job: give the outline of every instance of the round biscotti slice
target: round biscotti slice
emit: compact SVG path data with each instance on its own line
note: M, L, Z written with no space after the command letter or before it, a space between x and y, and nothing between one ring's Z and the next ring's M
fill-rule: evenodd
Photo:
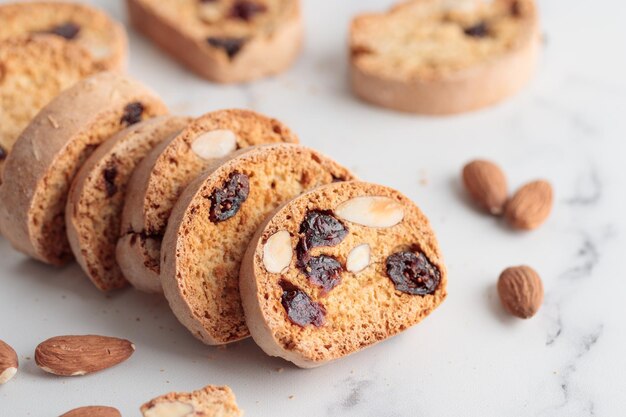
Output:
M453 1L447 0L413 0L401 4L386 13L360 15L353 20L350 32L351 80L353 91L362 99L377 105L401 111L425 114L450 114L473 110L493 104L515 93L529 80L535 69L540 43L538 16L534 0Z
M113 290L125 286L127 282L116 262L116 245L120 236L122 211L126 195L127 185L133 171L137 165L154 146L181 131L192 119L167 115L149 119L129 127L106 141L92 154L79 171L71 187L65 213L68 236L72 250L80 265L97 288L103 291Z
M227 386L213 386L209 385L202 389L188 393L173 392L156 398L148 402L141 406L141 410L143 417L223 417L240 417L244 414L237 405L235 396L231 389Z
M0 175L3 163L19 135L36 114L58 94L78 81L97 72L98 68L89 53L82 47L71 44L52 36L36 36L0 41Z
M242 309L238 286L240 264L247 246L254 233L266 216L282 203L309 189L336 181L353 179L352 174L335 162L313 150L297 145L278 144L261 146L242 151L226 160L217 162L188 186L173 209L162 245L161 277L164 293L177 317L194 335L207 344L226 344L249 336Z
M426 217L407 197L387 187L359 182L345 182L323 186L296 198L284 205L264 222L253 237L243 260L240 277L240 290L247 323L254 340L267 354L284 358L301 367L314 367L350 354L401 332L419 322L432 312L446 297L447 274L436 238Z
M91 56L97 67L101 70L121 70L125 66L127 54L127 37L123 26L112 19L104 12L96 8L80 3L57 1L32 1L28 2L17 2L0 5L0 40L25 37L35 34L50 34L74 44L82 46Z
M299 0L213 0L209 1L189 0L127 0L130 18L133 25L168 53L199 75L209 80L223 83L244 82L282 72L292 64L301 48L303 29Z
M166 113L168 109L157 96L139 83L117 74L104 72L81 81L63 92L41 110L20 136L6 160L2 184L0 188L0 230L16 249L43 262L56 265L63 264L72 257L66 233L64 213L70 185L80 167L101 143L118 132L133 124L154 116Z
M203 171L214 159L223 157L233 151L255 145L271 143L297 143L299 138L278 120L245 110L221 110L203 115L195 120L177 136L155 148L138 166L129 184L129 191L122 218L122 229L123 235L118 244L117 258L124 274L137 289L148 292L162 292L159 275L160 267L160 250L161 242L172 208L187 185Z

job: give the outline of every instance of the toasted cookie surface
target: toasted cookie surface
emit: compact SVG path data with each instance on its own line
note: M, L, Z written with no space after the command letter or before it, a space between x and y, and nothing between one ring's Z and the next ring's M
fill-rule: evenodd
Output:
M208 1L186 0L127 0L130 17L133 25L167 52L199 75L210 80L224 83L248 81L283 71L294 61L301 47L303 30L299 0L218 0Z
M60 92L71 86L79 80L97 72L97 66L88 52L80 46L71 44L52 36L47 35L4 40L0 41L0 175L3 163L19 135L36 114Z
M173 392L156 398L141 406L141 410L143 417L176 417L180 416L191 417L211 416L222 417L240 417L244 414L237 405L235 396L231 389L227 386L213 386L209 385L202 389L188 393Z
M360 15L353 20L350 32L351 74L353 91L361 98L378 105L402 111L429 114L446 114L472 110L495 103L519 90L528 80L534 71L540 42L538 18L534 0L495 0L491 2L470 1L458 3L442 0L412 0L396 6L386 13Z
M80 169L71 187L65 213L68 236L73 253L81 266L94 284L103 292L123 287L127 283L116 261L116 245L120 235L121 216L126 194L127 184L135 167L153 147L180 131L190 122L189 118L166 115L149 119L131 126L115 135L102 144L89 158Z
M297 136L277 120L247 110L222 110L203 115L192 122L178 135L156 147L138 166L129 184L129 191L122 218L122 229L124 233L118 244L118 260L125 274L134 286L142 291L153 292L162 292L159 278L161 241L173 206L186 186L210 164L214 159L223 157L233 151L250 146L268 143L298 143Z
M0 40L25 37L40 34L48 34L81 46L89 53L99 70L121 70L125 65L127 50L127 36L122 26L102 11L84 4L59 1L34 1L32 2L18 2L0 5L0 19L3 23L0 27Z
M44 262L60 266L72 257L66 233L64 213L70 185L80 167L101 143L119 131L146 118L165 113L167 109L160 99L140 84L123 76L105 72L81 81L63 92L43 109L38 114L19 137L7 159L4 168L3 183L0 187L0 230L16 249Z
M446 297L447 274L435 236L426 217L410 200L396 191L382 186L358 182L343 182L320 187L288 202L267 219L252 239L242 263L240 278L240 288L247 324L254 339L267 354L284 358L301 367L314 367L350 354L399 333L419 322L432 312Z
M161 280L165 295L178 319L197 337L208 344L222 344L232 342L248 336L238 288L240 263L248 243L258 226L268 214L283 202L311 188L336 181L349 180L353 178L351 173L333 161L313 150L296 145L277 144L261 146L242 151L226 160L218 161L189 185L173 209L162 245Z

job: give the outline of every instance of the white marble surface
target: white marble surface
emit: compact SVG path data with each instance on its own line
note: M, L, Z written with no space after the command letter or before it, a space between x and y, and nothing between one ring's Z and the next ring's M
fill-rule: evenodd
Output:
M626 246L626 204L624 158L626 151L626 25L626 3L618 1L541 1L547 43L536 79L522 94L495 108L453 118L412 117L380 110L353 100L346 86L345 33L351 15L358 11L383 9L391 2L380 0L355 1L304 0L308 27L306 49L294 68L280 77L243 87L220 87L201 81L183 70L131 31L130 73L159 91L175 113L199 114L224 107L248 107L283 119L300 134L304 143L329 154L356 171L363 179L393 186L413 198L430 217L440 239L450 271L449 297L442 307L420 325L402 335L335 364L314 370L299 370L278 359L268 358L249 340L223 350L202 346L178 324L162 300L130 290L104 296L94 289L75 265L56 270L30 261L12 251L5 240L0 239L0 335L17 349L23 366L15 379L0 389L0 417L55 416L79 405L100 404L116 406L127 416L139 416L138 405L156 395L173 390L191 390L207 384L230 384L248 416L266 417L275 416L622 416L626 407L626 327L624 253ZM556 207L547 225L534 233L518 234L471 208L460 188L458 176L462 163L476 156L492 158L506 168L512 187L539 176L551 180L556 190ZM31 357L38 342L57 334L101 333L129 338L137 344L137 353L124 365L91 376L62 380L40 372ZM537 317L528 321L513 320L503 313L493 287L502 268L522 262L534 266L544 278L547 301ZM119 18L126 20L121 1L97 1Z

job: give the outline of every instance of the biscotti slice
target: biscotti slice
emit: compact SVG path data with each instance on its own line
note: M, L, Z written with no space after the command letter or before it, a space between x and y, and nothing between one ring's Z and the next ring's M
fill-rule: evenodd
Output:
M34 34L50 34L74 44L79 45L86 49L100 70L120 70L124 68L127 54L127 37L123 26L112 19L104 12L96 8L80 3L56 1L33 1L31 2L17 2L0 5L0 40L27 37Z
M200 76L215 82L228 83L249 81L281 72L290 66L297 56L302 44L303 28L299 0L127 0L130 19L135 27L164 50Z
M209 385L202 389L188 393L173 392L156 398L141 406L141 410L143 417L240 417L244 414L237 405L235 396L231 389L227 386L213 386Z
M64 213L70 185L80 167L101 143L118 132L133 124L154 116L166 113L166 107L158 97L139 83L117 74L105 72L81 81L63 92L39 112L17 140L5 163L3 181L0 187L0 230L16 249L43 262L56 265L63 264L72 257L66 233Z
M81 79L98 72L97 66L87 51L82 47L71 44L52 36L36 36L24 38L0 41L0 175L3 163L19 135L35 115L60 92L71 86Z
M344 182L321 187L294 199L283 206L267 219L253 237L243 260L240 277L240 290L247 323L254 340L267 354L284 358L301 367L314 367L345 356L404 331L430 314L446 297L447 274L436 238L426 217L407 197L387 187L359 182Z
M127 184L135 167L154 146L181 131L191 120L185 117L168 116L161 116L138 123L120 132L105 142L92 154L79 171L71 187L65 213L68 236L73 253L83 269L99 290L106 291L124 287L127 283L116 261L116 245L120 235L121 215L126 195Z
M540 44L538 17L534 0L452 1L446 0L413 0L398 5L386 13L360 15L353 20L350 32L351 72L352 87L356 95L373 104L401 111L425 114L450 114L473 110L496 103L518 91L529 79L534 71Z
M247 246L254 233L266 216L282 203L309 189L334 182L353 179L352 174L335 162L313 150L297 145L267 145L245 150L223 161L219 161L189 185L173 209L162 245L161 277L164 293L175 315L194 335L207 344L225 344L247 337L249 333L246 326L238 288L240 264Z
M268 143L298 143L298 138L288 128L277 120L247 110L222 110L203 115L193 122L177 136L155 148L138 166L129 184L129 191L122 218L122 237L118 244L117 259L126 277L137 289L148 292L162 292L159 276L160 266L160 250L161 242L172 208L185 187L209 165L213 159L220 158L237 149Z

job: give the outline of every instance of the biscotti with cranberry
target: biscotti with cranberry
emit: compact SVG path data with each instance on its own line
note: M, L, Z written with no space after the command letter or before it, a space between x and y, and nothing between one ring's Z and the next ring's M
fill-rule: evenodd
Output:
M63 92L42 109L19 137L5 163L3 181L0 187L0 228L3 234L17 250L43 262L55 265L62 265L72 257L65 226L65 209L70 186L79 169L100 144L118 132L145 119L167 113L167 108L157 96L138 82L114 73L104 72L81 81Z
M0 178L3 164L18 137L35 115L59 93L84 78L98 72L97 66L89 53L79 45L70 44L56 37L44 35L38 36L4 40L0 41Z
M242 262L240 278L240 289L247 325L254 340L268 355L281 357L301 367L315 367L353 353L397 334L418 323L431 313L446 297L447 273L437 241L428 220L415 204L398 192L383 186L359 182L343 182L320 187L290 201L265 220L252 239Z
M240 417L244 414L237 405L235 396L231 389L227 386L213 386L209 385L202 389L188 393L174 392L158 397L148 402L141 406L141 410L143 417L236 417Z
M437 115L450 114L473 110L494 104L517 92L528 82L534 72L540 45L538 14L534 0L508 0L453 2L442 0L412 0L399 4L386 13L363 14L353 20L350 31L350 64L352 89L358 97L376 105L406 112Z
M282 203L312 188L333 182L353 179L352 174L337 163L315 151L298 145L277 144L245 149L225 160L217 161L187 187L174 207L164 236L161 254L161 277L164 293L175 315L197 338L210 345L226 344L249 336L245 322L239 291L239 268L247 245L264 218Z
M187 185L203 171L215 159L221 158L238 149L266 143L298 143L298 138L286 126L277 120L247 110L221 110L206 114L194 120L178 135L156 147L138 166L129 183L127 197L122 218L122 237L118 243L117 260L124 274L135 288L148 292L162 292L159 275L160 267L160 250L161 242L172 208Z
M181 131L192 120L188 118L166 115L146 120L131 126L115 135L102 144L87 160L80 169L71 187L65 212L68 236L71 248L79 264L97 288L104 292L123 287L127 282L116 261L116 245L120 236L122 211L126 196L127 185L131 175L137 165L146 155L156 145Z
M210 1L194 0L127 0L130 19L133 25L165 51L200 76L209 80L222 83L244 82L279 73L287 69L293 62L301 49L303 29L299 0L214 0Z
M17 2L0 5L0 40L28 37L31 35L48 34L81 46L89 53L99 70L122 70L125 66L128 46L127 35L122 25L115 21L104 12L94 7L79 3L60 1L32 1L27 2Z

